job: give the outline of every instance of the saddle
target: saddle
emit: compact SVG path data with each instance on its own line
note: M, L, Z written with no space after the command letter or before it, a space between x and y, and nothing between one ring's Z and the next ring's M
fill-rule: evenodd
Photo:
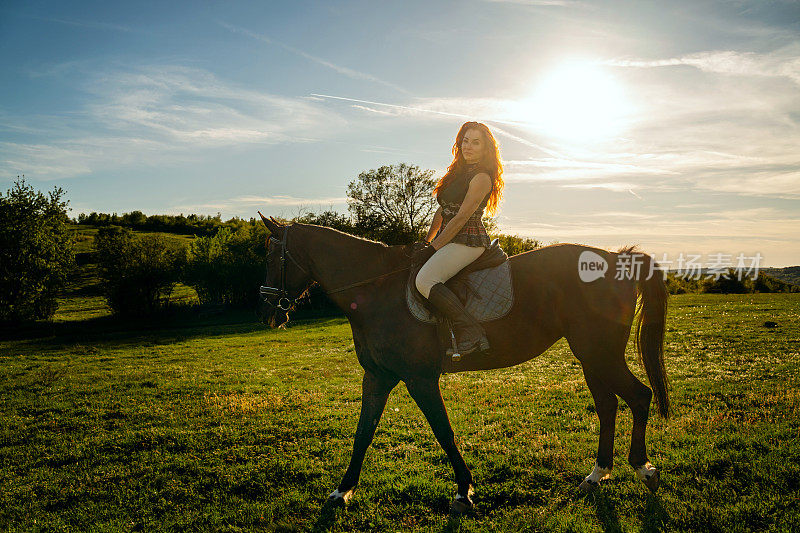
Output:
M513 303L513 290L510 266L507 255L500 246L496 238L482 255L465 267L444 284L459 297L467 312L480 322L486 322L501 318L508 313ZM406 286L406 301L409 310L414 317L424 323L436 324L442 346L446 350L453 342L454 337L457 332L453 332L449 322L435 310L424 296L417 291L415 280L420 267L412 268Z

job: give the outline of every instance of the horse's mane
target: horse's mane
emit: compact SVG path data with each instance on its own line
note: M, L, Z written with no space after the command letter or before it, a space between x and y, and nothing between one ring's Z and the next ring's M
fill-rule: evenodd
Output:
M373 245L376 247L385 248L389 248L389 246L382 242L350 234L331 227L297 222L292 224L295 225L311 228L315 228L329 232L337 236L344 237Z
M615 253L625 255L623 254L644 253L638 243L630 245L626 245L619 247L621 248Z
M408 261L408 256L406 255L407 245L388 245L382 242L350 234L334 228L298 222L293 224L307 228L315 232L320 232L336 241L343 243L347 243L361 247L377 254L380 259L385 263L387 267L393 267L403 261Z

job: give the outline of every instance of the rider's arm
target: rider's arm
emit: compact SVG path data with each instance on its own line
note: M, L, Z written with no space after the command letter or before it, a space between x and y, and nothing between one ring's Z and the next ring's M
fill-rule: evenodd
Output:
M425 238L425 241L430 242L436 234L440 227L443 219L442 214L442 210L441 205L435 213L432 221L431 226Z
M469 217L473 214L491 189L491 179L487 173L480 173L473 177L469 185L469 188L458 212L448 223L435 240L430 244L437 250L451 241L464 225Z

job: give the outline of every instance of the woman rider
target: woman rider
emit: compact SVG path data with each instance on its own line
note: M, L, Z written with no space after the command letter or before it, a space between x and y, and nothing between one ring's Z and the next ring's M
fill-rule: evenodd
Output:
M415 255L415 264L424 263L415 280L417 289L438 310L448 318L463 338L457 340L458 351L463 355L478 351L488 352L489 344L482 326L465 310L459 299L444 283L477 258L491 245L482 218L485 207L491 216L495 213L501 196L504 183L502 177L503 169L496 140L486 125L476 122L466 122L459 130L452 151L454 158L446 173L436 185L434 193L440 206L436 212L422 248Z

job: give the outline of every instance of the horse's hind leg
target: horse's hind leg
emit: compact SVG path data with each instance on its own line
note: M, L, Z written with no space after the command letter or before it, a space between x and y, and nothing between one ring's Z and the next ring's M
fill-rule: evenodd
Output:
M579 488L584 491L593 491L599 487L600 482L608 478L613 467L613 451L616 419L618 404L617 397L597 375L591 367L584 366L584 374L595 403L595 408L600 424L598 449L595 464L591 473L584 479Z
M605 375L604 381L609 384L612 390L624 400L631 409L633 417L633 427L628 461L639 477L651 491L655 491L659 484L659 471L651 465L648 459L645 438L650 406L652 398L652 391L632 374L623 357L619 357L612 361L609 370Z
M362 384L362 401L361 412L355 436L352 456L348 468L336 490L329 497L329 503L346 503L351 497L358 482L366 452L373 439L379 421L384 411L389 394L400 380L392 377L378 377L366 370Z
M598 417L600 418L601 432L598 450L598 460L594 470L587 479L603 478L609 473L602 469L607 456L610 470L610 459L613 455L614 420L616 415L616 399L610 400L613 395L621 397L631 409L633 416L633 427L628 461L651 491L655 491L659 482L659 473L648 461L645 439L652 391L631 373L625 360L625 350L629 336L629 328L601 327L576 329L568 338L570 347L583 366L586 379L595 400ZM611 405L615 406L612 415Z
M458 493L451 506L451 511L461 513L471 509L473 504L471 498L473 481L471 473L455 444L454 436L440 391L437 378L407 380L406 385L410 394L422 411L432 428L437 440L447 455L454 470L458 487Z

